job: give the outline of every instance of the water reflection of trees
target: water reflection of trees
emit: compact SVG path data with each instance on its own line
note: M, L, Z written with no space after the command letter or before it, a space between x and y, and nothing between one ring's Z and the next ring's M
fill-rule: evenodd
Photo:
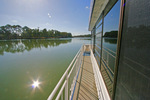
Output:
M103 38L104 40L104 42L112 44L117 44L117 38Z
M29 51L33 49L34 48L45 48L59 46L61 44L65 44L72 41L70 40L72 39L59 39L55 40L49 39L29 39L25 40L16 40L4 41L0 41L0 55L3 55L5 51L6 52L10 52L13 53L20 52L24 52L25 50Z

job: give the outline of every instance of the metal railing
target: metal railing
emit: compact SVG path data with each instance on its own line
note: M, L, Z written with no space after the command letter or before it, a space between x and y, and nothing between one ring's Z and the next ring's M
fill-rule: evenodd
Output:
M104 47L103 46L102 50L101 69L102 75L106 86L110 96L112 95L113 84L114 80L114 72L115 66L116 56L116 52L113 51L108 48Z
M86 45L83 45L76 55L67 69L57 84L54 89L51 93L47 100L60 100L58 99L64 100L68 100L68 99L72 100L73 98L74 92L76 85L76 83L80 69L81 65L82 65L83 57L84 52L86 48ZM90 56L91 60L94 73L95 80L98 96L99 99L102 100L110 100L110 99L105 83L103 79L97 63L93 53L91 49L91 45L89 45L90 51Z
M113 51L105 47L103 47L102 52L102 60L104 64L111 74L114 75L114 71L116 56L116 52Z
M93 68L95 80L96 85L97 89L98 96L99 100L110 100L110 99L106 86L101 74L100 70L97 63L93 53L91 49L91 60Z
M103 46L103 48L110 52L111 53L115 55L116 55L116 52L108 48Z
M64 99L65 100L71 99L73 97L76 81L78 79L76 79L78 75L80 68L80 67L82 63L83 55L84 49L85 51L84 45L83 45L74 58L65 72L57 84L54 89L49 96L47 100L55 100L53 99L57 100L61 99L62 100Z
M116 59L116 52L115 52L112 50L106 47L103 47L102 50L102 56L100 55L100 51L98 53L97 49L95 49L95 53L97 56L95 56L98 63L100 63L100 62L104 65L106 66L104 66L107 71L111 76L112 78L114 74L115 61ZM101 50L101 48L96 44L95 46L100 50ZM99 60L97 57L98 56L100 58L101 58L102 62L100 61Z

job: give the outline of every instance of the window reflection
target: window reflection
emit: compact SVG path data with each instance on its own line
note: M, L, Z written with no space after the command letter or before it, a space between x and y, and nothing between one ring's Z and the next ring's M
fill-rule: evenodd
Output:
M120 4L121 0L118 0L118 1L114 6L108 13L104 18L104 33L103 31L104 35L103 33L104 36L106 32L117 31L118 31L119 24L120 10Z
M130 100L134 100L132 99L141 100L149 100L150 98L150 94L149 96L150 90L150 52L149 54L150 48L150 4L149 6L150 2L149 0L131 0L128 2L126 2L125 6L123 28L122 33L121 46L119 62L118 71L118 76L116 90L116 95L115 100L123 100L121 99Z
M112 96L113 87L114 77L115 64L116 58L116 50L117 44L116 46L117 40L117 38L116 40L118 33L119 24L120 10L120 1L122 0L119 0L108 13L104 18L104 23L103 36L102 53L101 70L102 75L107 88L110 96ZM111 44L111 46L108 46L108 44ZM114 45L112 47L112 44L116 44Z

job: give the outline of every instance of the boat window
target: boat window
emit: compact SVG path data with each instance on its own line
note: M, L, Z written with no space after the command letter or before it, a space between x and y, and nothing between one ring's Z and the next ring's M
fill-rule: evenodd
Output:
M118 70L118 74L116 90L115 100L134 100L132 99L141 100L149 100L150 98L150 94L149 96L150 90L150 52L149 54L150 48L150 0L126 0L125 5L124 3L125 8L124 15L123 28L122 33L121 46L119 62Z
M114 79L114 73L116 57L117 40L117 36L119 27L120 8L120 1L122 0L119 0L112 8L107 14L104 18L104 24L103 35L102 40L103 38L102 47L102 55L101 68L101 72L105 83L110 96L111 98L112 94Z
M114 6L112 8L107 14L105 17L101 17L104 16L105 15L101 15L100 21L99 19L95 27L92 31L92 37L93 49L95 57L99 66L105 83L111 98L112 94L112 92L114 80L114 73L115 67L116 55L117 41L117 37L119 25L120 9L120 1L122 0L118 0ZM107 10L103 10L105 11L101 14L105 14Z

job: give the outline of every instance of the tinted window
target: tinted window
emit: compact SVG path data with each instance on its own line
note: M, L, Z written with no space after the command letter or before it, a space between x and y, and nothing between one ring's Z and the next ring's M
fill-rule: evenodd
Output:
M124 20L122 36L121 45L120 59L119 60L118 75L117 84L115 100L150 100L150 94L149 96L150 90L150 52L149 54L150 48L150 1L148 0L128 0L125 4Z
M116 57L117 38L119 24L120 8L120 0L112 7L112 8L104 18L104 27L103 36L105 36L101 39L103 39L102 50L102 55L101 68L101 72L105 83L107 88L110 95L111 96L112 96L112 92L114 79L114 73Z

